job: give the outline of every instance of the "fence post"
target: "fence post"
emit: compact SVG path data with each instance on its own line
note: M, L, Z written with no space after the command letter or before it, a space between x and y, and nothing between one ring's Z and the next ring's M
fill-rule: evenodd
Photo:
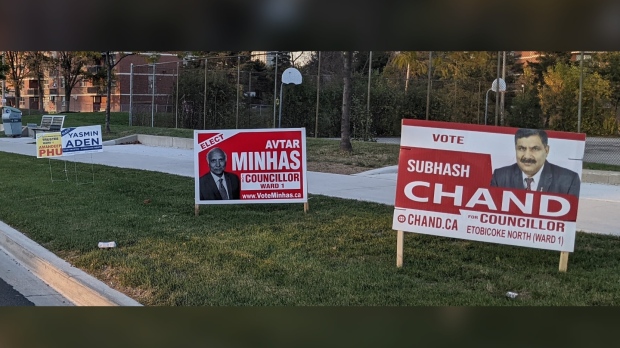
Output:
M155 109L154 109L155 89L155 71L156 65L154 64L152 64L153 69L152 76L152 104L151 109L152 113L151 122L151 127L154 127L154 113Z
M238 54L237 59L237 84L236 88L237 90L236 109L236 129L240 128L239 127L239 99L240 79L240 57Z
M273 108L273 128L276 128L276 109L277 89L277 78L278 58L278 51L275 51L275 62L274 83L274 90L273 101L274 99Z
M177 60L176 81L176 92L175 119L175 128L178 128L178 108L179 88L179 63Z
M203 130L206 129L206 110L207 102L206 104L207 98L207 66L208 60L209 59L205 58L205 66L204 85L204 91L203 102L204 100L203 109Z
M132 111L133 97L133 68L134 64L132 62L130 65L130 78L129 107L129 126L132 126L132 121L133 115Z
M317 80L317 86L316 105L316 109L315 128L315 132L314 137L317 138L318 136L318 132L319 112L319 108L320 78L320 73L321 55L321 51L318 51L318 59Z

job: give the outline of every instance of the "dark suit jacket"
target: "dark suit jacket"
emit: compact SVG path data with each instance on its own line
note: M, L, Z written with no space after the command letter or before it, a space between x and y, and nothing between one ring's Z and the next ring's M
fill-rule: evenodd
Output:
M199 178L199 184L200 200L221 200L222 198L219 192L219 189L210 172L209 172ZM223 176L227 186L228 192L230 199L240 199L240 179L236 174L232 173L224 172Z
M570 194L579 197L580 187L580 180L578 174L570 170L550 163L546 160L540 179L538 186L538 191L565 194ZM522 173L516 162L512 165L496 169L493 174L491 182L491 186L497 187L514 188L524 189L524 183Z

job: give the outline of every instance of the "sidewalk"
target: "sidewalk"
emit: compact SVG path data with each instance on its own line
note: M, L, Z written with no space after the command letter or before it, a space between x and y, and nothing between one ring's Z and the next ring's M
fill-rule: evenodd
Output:
M161 172L189 177L193 177L193 150L186 149L137 145L106 145L101 153L87 154L61 157L63 160ZM355 175L344 175L314 172L308 172L308 193L393 205L395 198L396 176L396 166L373 170ZM620 235L620 218L617 213L620 209L620 186L587 181L604 181L609 176L606 172L584 171L581 189L577 222L577 230L585 232ZM36 156L34 140L30 138L0 138L0 151ZM127 305L138 305L113 292L104 283L98 284L90 279L88 288L97 289L109 296L108 304ZM48 263L58 266L65 274L70 274L69 279L75 279L74 273L75 269L57 259ZM0 226L0 248L14 242L7 240L1 223ZM95 184L97 179L95 172Z

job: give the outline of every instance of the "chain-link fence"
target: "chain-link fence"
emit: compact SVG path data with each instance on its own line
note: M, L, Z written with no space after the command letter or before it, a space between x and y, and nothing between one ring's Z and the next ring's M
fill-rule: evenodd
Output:
M587 137L585 147L583 162L614 165L620 166L620 138ZM400 137L381 137L376 139L377 142L393 144L400 144Z
M168 127L198 129L245 128L266 128L274 126L273 120L275 108L271 94L257 99L256 92L252 92L251 82L257 83L266 73L248 72L237 69L217 69L203 61L161 63L133 66L130 78L130 103L127 107L131 114L132 125L139 126Z
M291 127L306 127L308 136L339 137L342 111L343 76L336 74L321 74L319 82L316 75L303 69L301 85L282 84L280 80L282 69L248 69L249 64L237 64L239 57L228 57L152 64L134 65L130 75L130 103L121 105L121 111L130 111L132 125L197 129L217 129ZM489 82L472 78L456 80L433 80L428 94L428 81L423 78L406 80L399 77L388 77L375 73L370 77L354 73L350 122L352 139L372 140L382 137L399 137L402 118L434 120L478 124L500 124L516 127L538 128L542 117L541 110L526 104L527 89L520 85L508 84L502 109L496 93L488 90ZM617 139L595 138L590 135L587 140L585 162L620 164L620 150Z
M586 141L585 152L583 162L604 164L620 165L620 138L587 137Z

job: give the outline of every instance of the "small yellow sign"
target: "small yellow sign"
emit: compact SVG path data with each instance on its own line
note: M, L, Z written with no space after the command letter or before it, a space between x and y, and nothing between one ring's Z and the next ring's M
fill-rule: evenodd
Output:
M56 157L62 156L62 138L60 132L50 132L48 133L38 133L36 140L37 154L37 158Z

